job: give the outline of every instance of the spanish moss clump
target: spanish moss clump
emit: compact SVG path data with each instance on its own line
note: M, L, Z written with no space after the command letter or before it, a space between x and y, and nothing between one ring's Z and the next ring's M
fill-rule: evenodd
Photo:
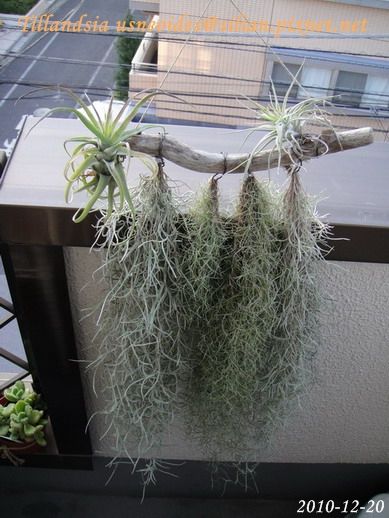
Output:
M316 349L317 321L322 302L322 298L316 276L317 261L323 260L323 246L328 233L328 227L318 219L310 200L303 190L299 179L299 167L292 166L288 169L289 183L282 200L282 212L284 235L278 278L278 293L277 310L279 321L274 334L265 371L265 383L263 389L270 404L265 409L270 427L279 417L281 408L287 407L289 402L306 388L309 380L309 361Z
M252 441L260 436L263 422L261 409L263 405L262 384L263 366L268 356L269 342L277 322L277 309L276 305L277 289L275 274L279 259L278 229L272 194L267 185L260 183L249 174L244 181L232 230L233 238L229 244L228 254L231 258L230 270L222 293L212 309L207 330L201 337L203 356L196 373L197 401L193 397L193 430L209 454L216 459L228 456L235 462L246 459L254 445Z
M201 399L203 379L206 375L204 367L211 350L215 345L212 341L214 337L214 326L221 324L217 321L217 313L222 309L224 292L226 260L226 246L228 235L228 222L226 218L222 218L219 212L218 187L218 180L212 178L206 187L200 193L188 215L188 245L185 251L185 269L187 282L185 286L187 302L186 311L189 325L188 330L188 340L192 345L190 376L186 388L186 415L189 432L198 427L197 416L198 406L206 405L207 401Z
M106 433L115 438L115 457L126 457L134 460L134 470L139 457L156 455L151 450L160 446L163 434L172 422L178 399L179 379L186 367L183 355L185 322L182 312L184 304L180 287L183 277L181 256L182 238L180 229L181 219L162 167L151 176L141 178L139 190L136 222L132 221L132 210L113 213L110 218L101 220L98 229L102 248L107 247L102 273L108 285L108 291L102 305L98 323L98 334L100 338L98 357L92 364L94 375L104 382L103 393L105 400ZM146 476L145 481L155 479Z
M188 243L184 258L186 269L188 296L188 318L191 323L191 332L204 327L214 306L218 299L220 289L223 283L224 244L227 238L227 222L220 217L219 210L217 180L212 178L206 187L199 195L187 217Z

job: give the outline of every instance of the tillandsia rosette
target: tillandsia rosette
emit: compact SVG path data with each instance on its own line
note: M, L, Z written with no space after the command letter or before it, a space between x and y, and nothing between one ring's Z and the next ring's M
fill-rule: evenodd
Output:
M77 136L66 140L64 146L69 158L66 164L64 172L67 183L65 194L67 203L71 201L73 194L83 192L87 194L86 202L76 213L73 218L74 222L78 223L84 220L87 216L97 205L99 201L103 200L107 218L111 215L114 209L121 211L126 207L135 215L133 199L127 184L126 175L129 169L131 160L136 158L143 162L150 171L155 171L156 166L153 158L143 153L134 151L129 144L129 139L156 125L130 125L144 104L151 100L158 92L149 93L142 98L132 107L130 99L124 103L118 113L114 113L113 104L114 100L112 96L107 111L104 115L99 113L93 104L88 105L70 90L62 88L76 103L77 107L59 107L49 110L37 123L57 112L70 112L81 122L90 135Z
M272 80L269 95L269 104L262 104L245 97L250 104L247 108L252 111L260 123L250 130L246 138L259 130L267 133L255 144L249 155L245 168L247 173L250 169L251 162L255 156L265 149L270 149L269 158L269 170L271 158L275 155L278 159L278 169L286 162L295 165L301 164L301 160L304 156L306 146L320 145L323 150L320 154L325 154L328 150L328 145L320 136L310 132L313 126L333 130L333 126L329 118L330 114L323 107L330 105L332 96L320 97L309 97L297 103L291 102L289 98L292 91L296 84L304 91L303 87L298 82L298 77L302 67L292 78L291 84L282 100L278 97Z
M28 387L24 382L19 380L9 388L4 391L3 403L0 406L0 438L17 443L28 443L35 442L40 446L46 446L45 427L48 421L44 416L44 406L39 395Z

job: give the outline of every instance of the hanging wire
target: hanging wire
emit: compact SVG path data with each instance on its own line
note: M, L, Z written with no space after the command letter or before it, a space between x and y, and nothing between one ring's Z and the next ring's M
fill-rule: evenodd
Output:
M160 135L159 147L158 151L158 155L156 156L156 160L158 164L158 168L159 167L163 169L164 165L165 167L165 162L163 154L163 145L165 138L165 132L161 132Z
M212 176L211 180L216 182L223 178L224 176L227 172L228 166L227 162L228 154L224 152L220 152L223 156L223 172L220 172L216 173Z

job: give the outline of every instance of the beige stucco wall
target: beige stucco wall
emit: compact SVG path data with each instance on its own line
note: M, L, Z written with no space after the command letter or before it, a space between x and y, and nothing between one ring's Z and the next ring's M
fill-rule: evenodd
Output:
M130 92L134 93L135 92L139 92L146 89L156 89L158 85L158 79L157 74L151 73L139 72L133 73L135 74L130 73L129 80L129 84Z
M267 20L273 27L292 18L296 20L331 21L331 30L341 32L341 22L347 20L353 21L367 19L365 33L371 33L386 34L389 17L389 9L379 9L347 4L340 2L330 2L323 0L259 0L254 2L250 0L240 0L235 2L245 17L249 20ZM271 40L286 47L296 47L363 53L386 53L386 42L373 39L334 39L279 38ZM184 14L198 19L208 4L208 0L199 0L195 2L188 0L160 0L160 16L166 18L170 17L175 18L174 14ZM220 2L216 1L211 3L203 17L210 17L215 16L223 20L234 20L239 16L239 12L231 2ZM232 68L235 64L239 70L241 64L233 60L230 64ZM263 43L258 36L257 43Z
M294 406L282 429L275 431L272 446L256 445L256 453L249 454L248 459L270 462L344 462L367 463L389 462L389 353L388 349L389 321L387 309L387 294L389 290L389 265L342 262L328 262L320 266L320 278L328 297L328 304L323 313L318 331L319 348L313 365L316 381L312 388ZM77 337L80 348L90 346L92 337L96 330L93 319L80 321L82 308L91 307L104 292L104 286L91 282L91 272L99 266L101 257L82 248L68 248L65 253ZM178 459L205 459L201 449L190 438L185 437L179 425L169 430L163 448L157 454L165 458ZM108 434L103 441L98 440L105 429L102 421L97 417L92 421L91 432L93 447L96 453L111 455L111 438ZM84 377L86 397L89 415L101 408L99 401L92 393L89 379ZM93 346L86 355L93 360ZM224 460L231 458L229 452L225 452Z

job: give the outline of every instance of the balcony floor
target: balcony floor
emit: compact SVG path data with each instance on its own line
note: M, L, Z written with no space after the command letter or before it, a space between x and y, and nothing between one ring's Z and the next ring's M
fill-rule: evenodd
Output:
M257 518L296 518L297 502L293 501L287 501L279 502L250 499L186 499L155 498L145 499L142 505L138 499L120 496L100 496L81 493L45 492L40 493L25 491L21 491L3 493L1 497L2 516L8 516L14 518L70 518L105 517L126 518L130 516L135 518L183 518L220 518L244 518L248 517ZM330 515L336 518L335 514Z

